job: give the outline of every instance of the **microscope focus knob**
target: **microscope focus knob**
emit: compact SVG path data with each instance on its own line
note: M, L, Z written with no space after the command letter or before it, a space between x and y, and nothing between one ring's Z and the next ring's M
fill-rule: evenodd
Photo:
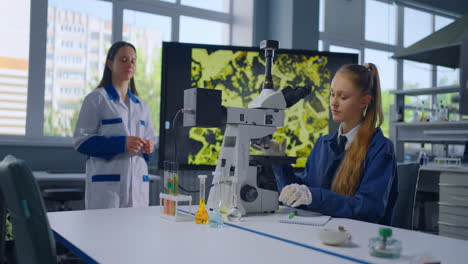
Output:
M256 188L250 185L245 185L241 187L240 194L241 199L247 202L252 202L256 200L258 196L258 192Z

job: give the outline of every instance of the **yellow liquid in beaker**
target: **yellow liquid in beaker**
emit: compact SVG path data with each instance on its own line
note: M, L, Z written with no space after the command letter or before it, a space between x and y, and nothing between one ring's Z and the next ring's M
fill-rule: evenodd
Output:
M209 216L207 211L205 207L205 199L201 198L199 201L199 207L195 215L195 223L200 224L208 224L209 222Z

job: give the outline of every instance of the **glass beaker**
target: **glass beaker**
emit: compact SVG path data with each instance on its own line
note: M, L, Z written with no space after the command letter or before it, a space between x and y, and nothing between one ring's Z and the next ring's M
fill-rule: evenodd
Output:
M209 222L209 216L207 211L205 207L205 184L207 176L205 175L199 175L198 177L200 181L200 192L199 203L199 207L195 215L195 223L200 224L208 224Z
M228 210L227 219L230 221L235 221L233 222L240 221L242 217L242 215L238 207L237 206L237 178L233 178L231 181L231 190L232 198L231 207L229 211Z
M230 205L231 199L231 187L230 189L231 183L231 177L227 174L229 173L225 171L222 176L219 186L219 203L218 201L219 210L224 219L227 219L227 214L230 208L231 204Z
M213 208L210 208L210 214L209 212L210 222L210 227L219 228L223 227L224 225L223 217L220 211L221 200L221 196L219 194L220 188L220 181L218 181L214 183L214 190L215 194L214 195L215 199L214 201Z

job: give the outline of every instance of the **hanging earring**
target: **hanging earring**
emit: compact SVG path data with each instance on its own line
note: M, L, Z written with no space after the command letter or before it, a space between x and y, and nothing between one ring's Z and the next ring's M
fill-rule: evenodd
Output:
M368 106L369 105L365 105L363 108L363 111L362 112L364 117L367 113L368 107Z

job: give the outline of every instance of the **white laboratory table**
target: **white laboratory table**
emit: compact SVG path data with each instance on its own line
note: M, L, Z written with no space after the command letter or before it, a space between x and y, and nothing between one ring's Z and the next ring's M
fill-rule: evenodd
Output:
M48 213L49 222L57 240L64 244L87 263L251 263L372 263L412 263L416 258L424 256L439 260L443 263L462 263L468 247L468 241L454 239L394 228L394 237L401 240L403 244L402 257L394 260L382 259L370 256L367 248L369 239L377 235L379 225L347 219L334 218L322 227L279 223L280 218L286 217L286 214L252 215L243 218L243 222L229 223L222 229L211 228L207 225L198 225L193 222L173 222L160 217L160 206L144 208L131 208L79 211L58 212ZM318 240L318 231L323 228L337 228L340 224L352 233L352 243L346 247L326 246ZM196 211L196 206L192 206L192 211Z

